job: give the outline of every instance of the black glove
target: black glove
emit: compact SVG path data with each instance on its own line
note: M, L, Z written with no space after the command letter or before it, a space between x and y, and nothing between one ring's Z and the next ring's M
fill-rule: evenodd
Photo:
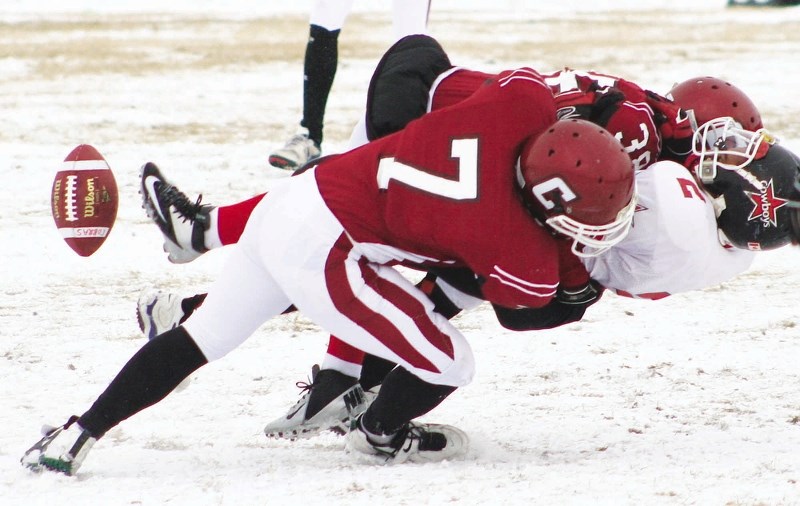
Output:
M540 308L524 308L512 309L492 304L499 322L505 328L516 331L535 330L541 330L553 328L580 320L588 307L599 300L603 292L603 287L591 279L587 284L579 288L572 290L559 289L555 297L549 304Z

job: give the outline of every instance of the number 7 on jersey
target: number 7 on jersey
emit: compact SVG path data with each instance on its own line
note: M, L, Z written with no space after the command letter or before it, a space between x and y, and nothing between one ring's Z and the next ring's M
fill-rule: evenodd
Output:
M477 198L478 190L478 138L472 138L451 140L451 156L458 160L458 173L455 179L445 178L396 161L393 157L380 159L377 175L377 181L379 189L387 189L390 181L395 180L422 191L454 200L468 200Z

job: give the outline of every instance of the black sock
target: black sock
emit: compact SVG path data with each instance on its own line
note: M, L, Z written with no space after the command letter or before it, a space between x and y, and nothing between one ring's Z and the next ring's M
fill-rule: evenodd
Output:
M396 364L390 361L367 353L363 362L359 382L364 390L369 390L382 383L388 373L394 368Z
M332 87L338 64L338 38L340 30L330 31L316 25L310 25L310 34L306 49L304 64L304 97L302 126L309 130L309 138L321 145L323 137L323 124L326 105Z
M435 305L434 311L449 320L453 318L460 313L462 309L450 300L450 299L438 285L434 285L431 292L428 295L430 299Z
M98 438L127 418L163 399L191 373L208 362L188 333L181 326L164 333L149 341L130 359L86 413L81 416L78 422L83 428Z
M397 367L386 376L379 394L364 414L361 421L363 428L369 432L378 435L395 433L411 420L425 414L437 406L456 389L456 387L429 383L422 380L402 367Z

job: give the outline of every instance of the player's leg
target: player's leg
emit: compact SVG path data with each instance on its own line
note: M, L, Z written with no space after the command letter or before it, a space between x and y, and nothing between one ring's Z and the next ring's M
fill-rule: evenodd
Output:
M467 436L453 427L417 423L412 421L434 408L457 388L470 380L473 366L471 352L463 338L444 317L434 312L434 305L395 270L380 267L375 278L365 277L365 285L385 301L379 302L368 297L364 301L365 307L378 309L388 323L375 322L371 332L378 337L379 347L373 349L368 339L359 345L371 354L386 359L392 357L399 365L386 376L376 398L355 426L348 437L348 448L360 452L398 460L428 461L449 458L465 450ZM379 346L384 345L389 349L389 354ZM353 287L361 292L359 286L354 283Z
M204 305L183 325L168 331L150 340L127 362L105 390L85 413L79 417L70 419L64 426L52 430L23 456L22 463L32 469L47 469L73 474L78 470L92 445L109 430L128 418L163 399L194 371L210 361L222 357L250 336L264 321L277 314L290 302L264 269L241 250L235 250L220 276L214 284Z
M362 412L373 399L387 374L395 367L396 363L364 352L331 335L325 356L319 368L314 366L310 383L300 382L296 383L302 388L302 397L282 416L268 423L264 430L266 437L295 439L314 436L322 430L331 430L337 433L343 433L344 424L352 415ZM452 301L450 297L471 308L483 301L476 299L466 300L461 293L440 280L437 284L437 275L429 274L416 285L434 304L434 311L450 319L460 312L461 308Z
M393 0L392 5L392 24L395 40L398 40L408 35L427 33L427 29L430 7L430 0Z
M445 52L436 40L426 35L411 35L400 40L388 49L376 67L370 81L365 115L357 122L348 141L347 148L352 149L373 140L400 130L410 121L423 115L428 111L429 93L438 76L452 67Z
M380 389L376 398L354 424L347 441L348 450L378 456L383 459L397 461L409 460L419 462L436 461L451 458L466 450L468 438L462 431L452 426L437 424L418 424L412 420L432 410L454 391L457 387L434 381L427 381L412 373L402 364L389 370L385 369L387 362L374 355L367 355L362 372L361 383L367 384L370 369L384 370L385 375L376 374L375 379L380 381ZM483 301L465 293L429 274L418 286L422 288L434 305L434 312L449 320L462 310L452 300L458 300L467 307L473 307ZM468 282L468 292L474 288ZM467 279L457 275L455 279Z
M309 36L304 57L303 112L299 131L289 139L283 147L270 154L269 163L276 167L291 170L295 170L321 155L325 109L334 80L338 64L338 38L346 18L352 6L353 0L317 0L312 9L309 26Z
M303 295L292 295L300 310L353 346L366 352L398 363L402 367L386 377L391 387L384 392L387 382L383 384L375 402L381 401L357 429L355 449L374 455L392 455L402 459L422 460L446 458L463 449L465 438L458 429L412 423L412 419L432 409L456 388L471 381L474 366L471 350L461 334L443 317L433 311L434 306L423 293L394 269L381 266L369 266L347 257L347 238L343 237L333 252L337 257L327 259L325 286L334 288L328 292L329 301L316 298L316 304L304 305ZM308 287L315 285L311 279L297 285ZM397 452L400 448L409 448L409 453ZM436 443L418 445L422 440ZM361 272L361 276L354 276L353 272Z
M428 109L429 93L433 84L438 76L453 66L441 45L434 38L424 35L411 35L401 39L388 49L377 65L369 84L365 117L367 139L373 140L398 131L405 127L409 122L424 115Z
M329 247L324 237L318 238L303 226L317 222L313 216L296 217L291 211L297 202L302 202L302 196L295 193L280 206L269 206L266 198L256 208L240 241L240 247L232 251L225 267L213 285L203 305L182 325L148 341L128 362L90 408L83 415L48 433L23 456L22 463L32 469L46 469L75 474L93 443L120 422L161 400L195 370L208 362L222 357L243 342L265 321L283 311L291 302L270 271L277 270L292 278L288 271L295 271L297 252L308 246L312 251ZM271 221L280 222L281 232L292 230L298 234L264 234L264 224ZM279 250L270 269L258 259L262 250ZM316 245L306 240L309 236L321 240ZM261 244L268 236L270 244Z

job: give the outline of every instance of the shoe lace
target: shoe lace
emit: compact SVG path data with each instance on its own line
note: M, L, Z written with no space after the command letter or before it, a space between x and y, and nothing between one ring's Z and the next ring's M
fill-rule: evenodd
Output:
M194 222L202 209L202 194L200 194L194 203L182 192L172 185L164 185L159 190L160 198L165 207L174 206L176 210L184 222L189 221Z
M417 447L422 450L433 449L432 441L437 434L430 433L414 423L409 422L398 431L390 443L385 446L372 444L374 449L378 454L385 456L387 461L395 458L398 454L402 452L406 453L412 451L415 441L419 441Z
M394 456L401 451L406 453L412 450L414 441L418 441L417 448L420 451L442 451L447 445L447 439L443 434L427 430L419 425L410 422L398 432L398 436L393 441L393 446L396 445L396 449L391 455Z
M409 423L400 430L395 440L398 444L392 455L394 456L401 451L406 453L410 451L415 440L422 440L423 432L417 427Z
M315 365L312 369L312 377L307 379L307 381L298 381L294 384L301 390L299 394L301 396L295 405L295 408L307 402L307 399L311 392L314 386L314 380L316 379L316 375L319 370L318 366Z
M298 395L304 396L308 394L311 390L313 387L313 382L299 381L295 384L299 389L300 387L301 391Z

